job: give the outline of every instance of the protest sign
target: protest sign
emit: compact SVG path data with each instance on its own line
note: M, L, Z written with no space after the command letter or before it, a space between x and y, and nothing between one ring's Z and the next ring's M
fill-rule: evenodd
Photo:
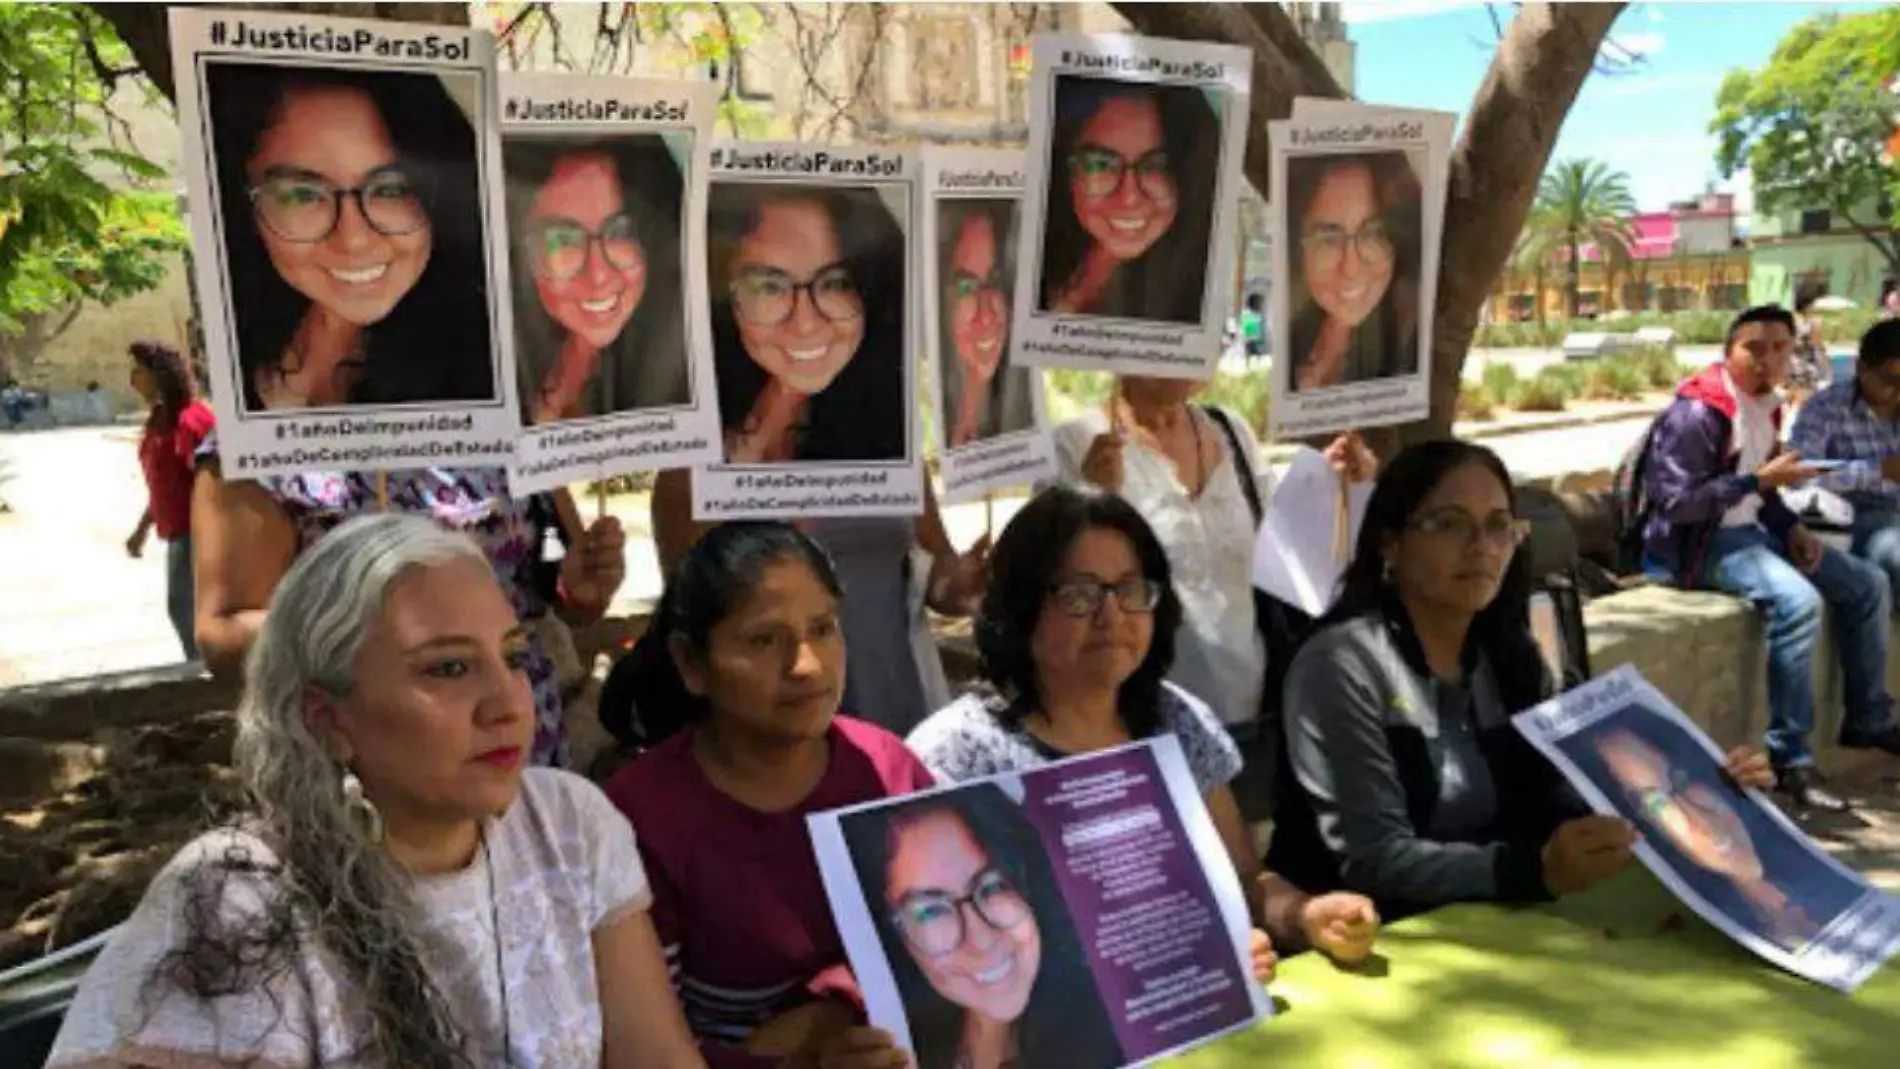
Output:
M1264 991L1251 977L1248 914L1241 887L1174 737L1165 736L1012 775L1008 774L808 817L825 886L872 1024L890 1032L923 1069L970 1064L971 1015L1010 1025L1005 1043L1019 1069L1106 1069L1143 1064L1242 1028L1272 1012Z
M381 470L435 465L500 465L511 453L519 422L510 350L501 184L491 37L463 27L174 7L170 14L182 157L221 457L227 476L248 478L300 470Z
M1174 378L1207 379L1215 374L1232 296L1252 58L1246 48L1126 36L1037 35L1033 42L1030 140L1022 225L1025 270L1018 273L1010 360L1022 366L1062 367Z
M518 442L508 481L518 495L630 472L708 463L722 457L706 312L704 235L707 158L718 89L710 83L508 73L501 83L502 146L516 358L528 427Z
M923 511L923 476L916 424L919 320L908 244L917 229L919 164L914 154L887 149L726 141L712 146L707 214L707 271L713 352L725 461L694 472L694 516L701 520L785 517L916 515Z
M936 395L943 502L966 502L994 489L1032 484L1055 475L1054 447L1047 431L1041 372L1013 365L1007 358L1018 260L1018 218L1022 196L1025 158L1021 152L926 147L922 156L926 194L920 274L924 290L924 319Z
M1736 787L1722 773L1723 755L1695 725L1632 668L1627 666L1514 717L1514 725L1559 767L1596 811L1628 819L1638 830L1637 856L1690 908L1744 946L1786 970L1844 991L1852 991L1900 947L1900 901L1884 894L1818 846L1758 792Z
M1301 437L1400 423L1425 417L1430 405L1430 350L1453 116L1443 114L1302 99L1289 120L1268 124L1275 168L1270 196L1275 278L1270 305L1275 402L1269 413L1271 437Z

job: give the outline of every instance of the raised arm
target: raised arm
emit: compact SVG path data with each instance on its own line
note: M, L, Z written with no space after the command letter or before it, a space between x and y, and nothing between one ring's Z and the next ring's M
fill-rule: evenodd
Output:
M194 480L190 510L195 581L195 636L206 666L221 679L241 676L243 661L263 621L273 591L291 565L297 550L295 530L285 510L254 481L223 481L215 460L200 466Z

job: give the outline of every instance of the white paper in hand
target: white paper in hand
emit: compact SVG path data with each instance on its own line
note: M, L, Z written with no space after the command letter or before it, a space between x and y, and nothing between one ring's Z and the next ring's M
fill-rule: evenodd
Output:
M1363 509L1363 495L1355 494L1345 552L1340 552L1338 523L1341 489L1340 477L1317 450L1301 448L1275 486L1256 540L1253 561L1253 584L1257 588L1316 617L1328 610L1335 600L1338 582L1350 557L1350 550Z

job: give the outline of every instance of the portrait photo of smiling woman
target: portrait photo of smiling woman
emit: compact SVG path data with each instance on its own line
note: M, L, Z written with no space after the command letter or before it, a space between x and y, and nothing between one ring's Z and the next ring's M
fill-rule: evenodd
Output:
M540 136L515 132L503 139L503 164L506 181L517 353L526 421L536 424L688 403L690 397L689 360L685 345L681 245L684 186L680 164L664 135Z
M206 64L203 92L207 104L242 412L369 405L492 401L502 396L491 333L475 132L463 103L480 95L475 77L221 62Z
M896 461L908 458L906 235L895 213L875 187L715 182L708 193L708 271L715 370L728 464L751 464L814 461Z
M1419 337L1423 232L1422 196L1418 173L1402 149L1352 154L1295 156L1288 160L1286 179L1288 306L1291 323L1286 352L1291 361L1288 391L1312 390L1416 373L1420 368Z
M1112 1069L1125 1061L1043 843L1014 800L996 783L978 783L908 802L847 815L841 819L846 844L904 1006L917 1069Z
M1192 324L1203 319L1222 140L1212 95L1197 87L1123 82L1090 77L1056 76L1038 311Z
M1032 392L1037 384L1025 368L1006 367L1015 276L1017 200L1011 197L982 199L946 199L937 201L938 361L942 402L941 432L944 448L955 448L1007 434L1033 429L1036 420Z
M1854 906L1865 892L1864 885L1816 857L1817 848L1771 817L1762 803L1744 793L1691 734L1638 706L1613 713L1557 743L1565 755L1641 833L1644 842L1690 891L1745 932L1787 953L1799 953L1841 913Z

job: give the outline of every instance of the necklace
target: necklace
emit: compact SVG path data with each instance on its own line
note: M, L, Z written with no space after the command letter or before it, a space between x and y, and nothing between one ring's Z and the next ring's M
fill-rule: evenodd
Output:
M1205 489L1206 480L1205 459L1199 418L1190 404L1186 412L1193 436L1195 460L1195 483L1190 496L1197 498Z
M494 865L486 834L486 827L479 830L479 840L483 858L489 902L491 929L495 951L495 968L502 1035L504 1065L512 1068L512 1039L502 931L500 924Z

